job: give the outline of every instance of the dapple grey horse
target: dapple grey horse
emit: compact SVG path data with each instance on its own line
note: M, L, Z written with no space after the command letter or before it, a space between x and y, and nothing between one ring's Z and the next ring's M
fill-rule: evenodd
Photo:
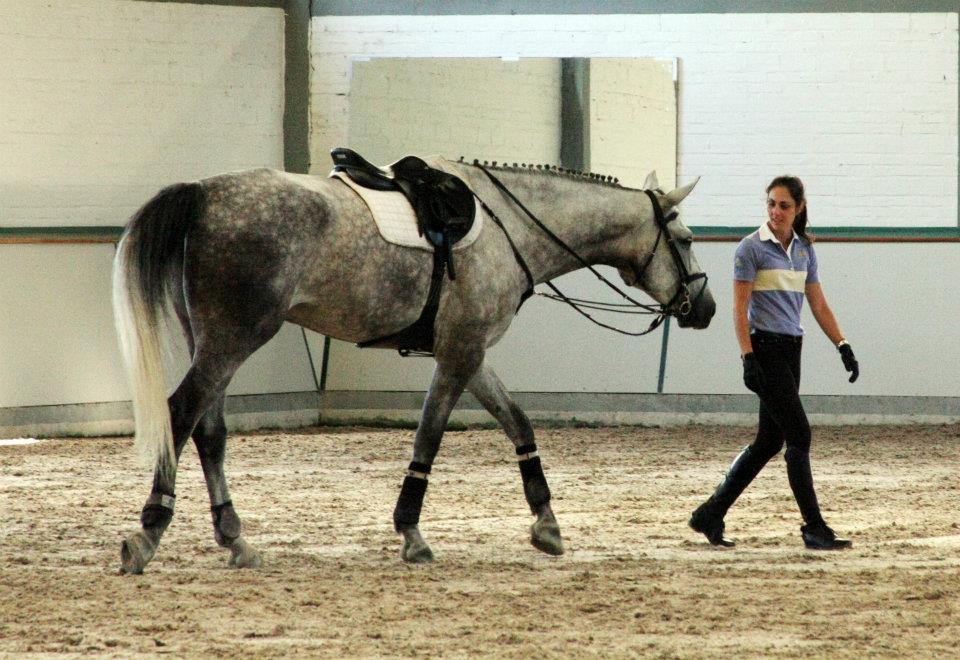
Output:
M117 249L113 277L116 324L133 392L137 447L154 469L153 485L141 515L141 530L126 538L121 547L121 571L139 574L152 558L174 512L176 463L189 437L194 439L209 493L215 541L231 551L230 566L259 567L261 556L244 540L223 469L227 433L224 421L225 389L239 366L289 321L331 337L356 343L387 335L413 324L423 309L431 278L432 258L427 251L395 245L382 239L365 203L341 180L257 169L169 186L138 210L127 225ZM465 388L499 421L518 451L526 498L536 519L531 528L531 543L546 553L562 555L563 545L529 421L484 359L486 350L504 335L531 283L519 262L524 260L536 284L582 267L583 263L546 236L476 165L443 160L440 167L462 179L504 225L486 220L474 244L457 252L457 277L444 282L435 324L434 353L436 365L414 441L413 459L393 518L402 539L401 558L411 562L431 561L432 553L419 530L419 516L429 473L451 411ZM691 232L675 216L658 228L651 200L644 192L574 174L500 166L493 169L505 186L587 263L614 266L628 285L637 286L663 305L675 300L682 283L678 258L690 274L701 272L691 250ZM164 313L171 307L180 321L193 362L176 390L167 399L162 366ZM707 327L716 308L705 278L691 284L684 313L672 310L681 327ZM691 192L695 182L656 197L665 212L671 210ZM658 187L652 174L646 187Z

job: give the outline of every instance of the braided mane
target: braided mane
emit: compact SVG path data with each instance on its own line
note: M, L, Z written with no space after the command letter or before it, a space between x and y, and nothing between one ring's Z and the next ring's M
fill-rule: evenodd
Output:
M569 179L589 182L595 184L619 188L623 188L616 177L569 169L554 165L546 164L511 163L494 161L490 162L486 161L480 162L477 158L468 163L462 155L457 162L477 166L481 165L486 168L499 171L520 172L531 172L544 175L558 176Z

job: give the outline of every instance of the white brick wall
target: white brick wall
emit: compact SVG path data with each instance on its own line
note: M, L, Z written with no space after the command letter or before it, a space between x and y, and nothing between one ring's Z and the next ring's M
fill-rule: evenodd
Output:
M803 176L808 186L812 223L827 226L955 226L957 222L957 114L958 24L957 13L923 13L830 14L597 15L519 16L378 16L314 17L312 24L312 163L317 172L327 170L328 149L346 140L348 74L350 57L647 57L680 59L680 88L678 181L684 182L697 175L705 177L684 210L688 223L698 225L752 225L762 218L763 188L775 174L790 172Z
M281 10L106 0L68 0L54 3L35 0L4 0L0 5L0 225L117 225L164 184L230 170L263 165L282 167L283 49L283 16Z
M164 185L229 170L262 165L282 167L283 54L284 18L280 9L103 0L1 0L0 5L0 226L119 225ZM111 246L2 245L0 257L0 407L125 400L129 398L114 337L110 296ZM298 329L287 328L236 377L230 393L293 391L313 388ZM276 359L280 355L297 357L294 364Z

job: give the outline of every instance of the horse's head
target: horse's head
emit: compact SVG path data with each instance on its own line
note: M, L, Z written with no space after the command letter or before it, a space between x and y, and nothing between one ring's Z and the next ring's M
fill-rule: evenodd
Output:
M625 283L642 289L666 308L667 312L676 317L680 327L707 328L715 312L715 302L708 286L706 276L700 268L692 249L693 233L681 221L676 207L694 188L696 181L667 193L660 192L655 173L650 173L645 183L645 189L651 191L662 212L662 217L658 220L653 200L648 205L649 222L642 223L647 229L641 244L653 246L631 255L629 266L617 268Z

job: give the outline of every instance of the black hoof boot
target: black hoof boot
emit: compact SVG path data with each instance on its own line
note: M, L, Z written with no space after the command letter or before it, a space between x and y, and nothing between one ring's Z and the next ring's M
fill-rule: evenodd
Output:
M852 547L852 540L837 538L833 530L824 523L819 524L805 525L801 528L803 540L806 548L817 550L835 550L846 549Z
M725 525L722 517L717 515L710 504L709 500L694 511L688 523L691 528L696 531L705 535L709 542L714 546L731 547L735 546L735 542L728 538L724 537Z

